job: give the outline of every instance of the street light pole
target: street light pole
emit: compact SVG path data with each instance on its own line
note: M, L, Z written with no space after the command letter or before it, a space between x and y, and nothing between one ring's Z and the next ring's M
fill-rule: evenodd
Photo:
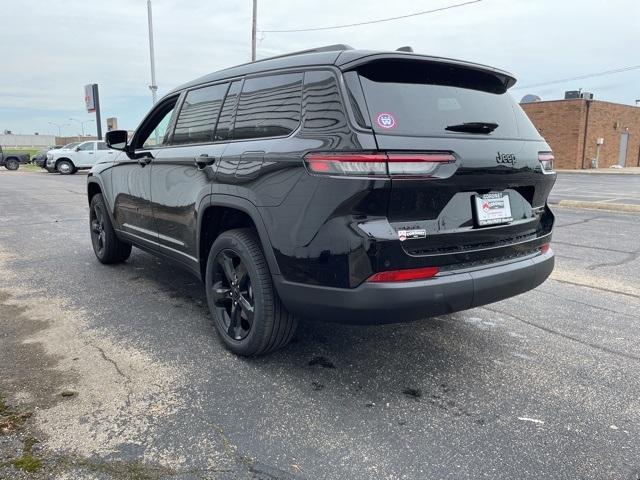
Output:
M151 0L147 0L148 18L149 41L150 55L151 79L151 85L148 86L151 91L153 104L155 104L157 100L157 90L158 88L156 84L155 69L154 46L153 34L152 11L152 7Z
M69 126L69 124L60 124L53 122L48 122L48 124L52 125L58 128L58 137L62 137L61 132L61 128L67 126Z
M89 123L95 121L94 119L91 119L83 121L73 118L69 118L69 120L77 122L81 125L82 134L83 138L85 136L84 125L85 123Z
M257 24L257 0L253 0L252 28L252 37L251 58L252 62L256 61L256 46Z

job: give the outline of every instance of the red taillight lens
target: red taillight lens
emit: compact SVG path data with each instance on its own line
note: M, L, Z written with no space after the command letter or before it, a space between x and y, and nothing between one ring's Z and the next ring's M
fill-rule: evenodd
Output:
M428 279L434 277L439 271L438 267L426 267L422 268L379 272L371 276L367 281L379 283L382 282L396 282L420 280Z
M548 242L547 244L543 244L540 248L540 252L544 254L550 250L550 245Z
M549 172L553 171L555 158L552 152L538 152L538 159L544 171Z
M331 154L314 153L306 155L305 159L310 171L320 174L339 175L384 175L387 173L386 162L386 155L382 153L345 153Z
M305 161L309 170L314 173L328 175L375 176L428 176L434 172L441 163L455 163L455 157L452 153L442 152L410 153L388 153L384 152L362 153L310 153L305 156Z

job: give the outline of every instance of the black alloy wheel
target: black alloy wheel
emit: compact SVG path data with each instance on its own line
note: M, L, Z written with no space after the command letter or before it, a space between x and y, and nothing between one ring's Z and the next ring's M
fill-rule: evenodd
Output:
M215 264L213 289L212 293L217 316L223 321L225 333L233 340L240 341L247 337L252 327L254 319L255 307L252 284L246 266L238 255L230 249L225 249L216 255Z
M99 258L104 256L106 241L106 237L104 220L105 214L102 203L96 203L91 207L90 215L91 237L95 253Z
M249 227L225 231L218 236L211 247L208 256L205 281L208 306L212 314L216 330L225 347L235 354L248 357L265 354L284 347L293 337L298 321L282 304L273 283L270 271L257 232Z
M93 249L96 256L99 261L104 264L110 264L122 262L129 258L132 249L132 245L119 239L116 235L102 194L96 194L91 198L90 207L90 233Z

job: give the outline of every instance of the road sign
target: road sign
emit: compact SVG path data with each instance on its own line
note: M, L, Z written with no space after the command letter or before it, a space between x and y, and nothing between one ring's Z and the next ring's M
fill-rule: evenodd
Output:
M95 112L96 108L96 105L94 91L94 87L98 86L94 84L89 84L84 86L84 98L87 110L87 112Z

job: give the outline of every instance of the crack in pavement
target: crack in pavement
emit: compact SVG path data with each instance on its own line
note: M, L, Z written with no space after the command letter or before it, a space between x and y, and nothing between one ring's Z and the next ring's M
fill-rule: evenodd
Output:
M585 283L580 283L578 282L550 277L551 280L575 286L589 288L609 293L622 295L638 299L640 299L640 295L628 292L600 287Z
M32 226L52 224L58 223L77 222L83 221L87 221L87 218L78 218L76 219L63 219L43 222L25 223L21 224L17 224L11 223L11 227L13 228L17 227Z
M633 252L629 252L627 258L619 261L613 262L608 262L592 265L585 267L589 270L594 270L599 268L620 266L636 260L640 257L640 249Z
M522 318L513 314L485 306L480 308L482 308L501 315L508 316L528 325L537 328L550 334L555 335L588 347L613 355L636 361L640 361L640 357L622 352L613 349L580 339L571 335L553 329Z
M546 292L538 288L537 292L542 294L560 299L581 305L615 314L631 318L640 320L640 317L636 316L626 313L604 307L594 305L555 293Z
M104 349L96 345L91 343L86 344L98 350L104 360L112 364L114 367L117 373L125 379L125 387L127 391L127 395L126 404L128 408L131 404L131 400L132 390L130 387L131 383L131 378L122 371L116 361L106 355Z
M551 243L556 244L570 246L574 247L590 249L594 250L612 252L617 253L626 254L633 253L628 251L616 249L607 248L600 246L592 246L576 244L568 242L558 241L555 240Z
M594 220L602 219L604 217L602 216L594 216L596 217L589 218L574 222L560 225L554 225L554 228L562 228L576 225L583 224L590 222ZM557 243L559 242L554 242Z

